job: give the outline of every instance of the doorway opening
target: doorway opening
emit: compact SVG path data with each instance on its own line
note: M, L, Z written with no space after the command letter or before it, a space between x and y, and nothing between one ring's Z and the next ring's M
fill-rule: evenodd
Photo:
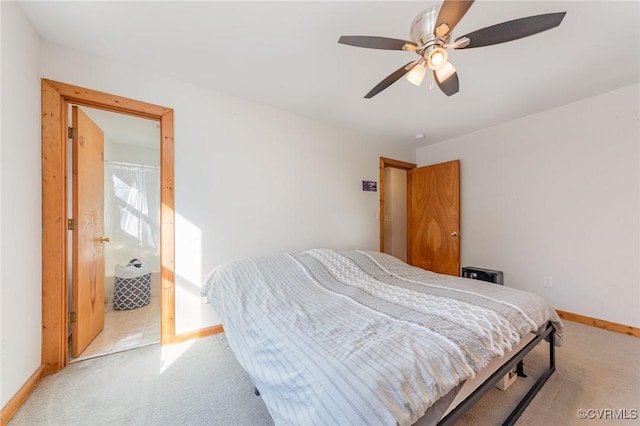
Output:
M102 245L104 256L104 293L103 328L86 347L73 349L73 324L69 324L69 339L68 358L70 363L152 344L160 343L160 126L158 121L86 107L76 106L104 133L103 144L104 183L102 190L104 201L104 241ZM70 230L68 234L68 276L69 290L68 305L74 313L73 272L73 232L79 232ZM69 179L67 196L69 212L73 212L73 205L76 200L73 183ZM73 138L69 138L68 149L68 176L73 176ZM73 107L70 103L68 113L71 118ZM128 265L134 259L139 260L133 265ZM92 192L100 192L100 188L94 188ZM69 127L75 128L70 121Z
M61 371L69 363L67 350L69 313L67 278L68 256L68 233L67 185L68 181L67 170L68 105L73 104L155 120L160 123L161 223L160 241L161 249L161 343L172 343L207 334L208 329L176 337L174 317L175 282L174 227L175 218L173 180L174 150L173 109L50 80L41 79L42 107L42 210L43 214L42 239L43 258L42 263L42 363L45 375Z
M73 104L157 121L160 126L160 278L160 339L162 344L176 343L223 332L221 325L176 334L175 320L175 244L174 179L174 111L170 108L47 79L41 79L42 129L42 347L41 360L44 374L51 374L61 371L68 363L68 333L69 313L67 278L68 215L67 206L67 169L68 105Z
M391 255L403 261L407 262L407 209L408 171L416 167L416 164L380 157L380 214L380 251Z

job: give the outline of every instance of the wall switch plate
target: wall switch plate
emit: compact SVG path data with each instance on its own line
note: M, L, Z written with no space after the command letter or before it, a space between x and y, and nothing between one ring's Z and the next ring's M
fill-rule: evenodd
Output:
M550 276L544 276L544 287L551 288L553 287L553 278Z

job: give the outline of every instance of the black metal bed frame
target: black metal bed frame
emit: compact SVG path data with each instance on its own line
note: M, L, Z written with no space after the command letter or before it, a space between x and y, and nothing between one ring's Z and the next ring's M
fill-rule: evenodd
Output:
M555 370L555 330L550 321L543 332L528 343L509 360L497 370L454 409L437 423L438 426L446 426L453 425L481 399L495 384L518 364L522 361L522 359L538 345L542 340L547 339L549 343L549 366L541 375L503 423L503 426L509 426L514 425L517 420L528 406L535 396Z
M461 418L489 391L494 387L496 383L517 366L518 370L522 369L522 359L530 352L541 342L546 339L549 344L549 366L536 381L522 399L512 411L501 426L513 426L535 396L555 370L555 329L550 321L543 332L535 337L498 369L455 408L437 423L437 426L449 426L453 425ZM255 395L260 396L259 390L254 386L254 391Z

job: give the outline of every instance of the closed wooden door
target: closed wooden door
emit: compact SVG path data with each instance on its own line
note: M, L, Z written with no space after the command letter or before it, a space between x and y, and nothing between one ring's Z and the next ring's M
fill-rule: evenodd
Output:
M408 173L408 218L407 222L408 238L408 263L438 273L460 276L460 205L459 160L411 169Z
M81 110L74 105L72 112L73 133L72 186L72 216L76 221L76 228L73 232L72 245L72 309L77 319L72 324L72 357L78 357L104 327L105 290L104 285L104 253L103 246L105 242L104 233L104 136L103 131Z

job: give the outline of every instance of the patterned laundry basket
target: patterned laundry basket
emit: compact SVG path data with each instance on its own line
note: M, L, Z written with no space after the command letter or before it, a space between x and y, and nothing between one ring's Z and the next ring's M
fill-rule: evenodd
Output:
M132 259L127 266L116 265L115 270L115 274L113 305L113 310L129 310L145 306L150 303L150 272L140 260L136 259Z

